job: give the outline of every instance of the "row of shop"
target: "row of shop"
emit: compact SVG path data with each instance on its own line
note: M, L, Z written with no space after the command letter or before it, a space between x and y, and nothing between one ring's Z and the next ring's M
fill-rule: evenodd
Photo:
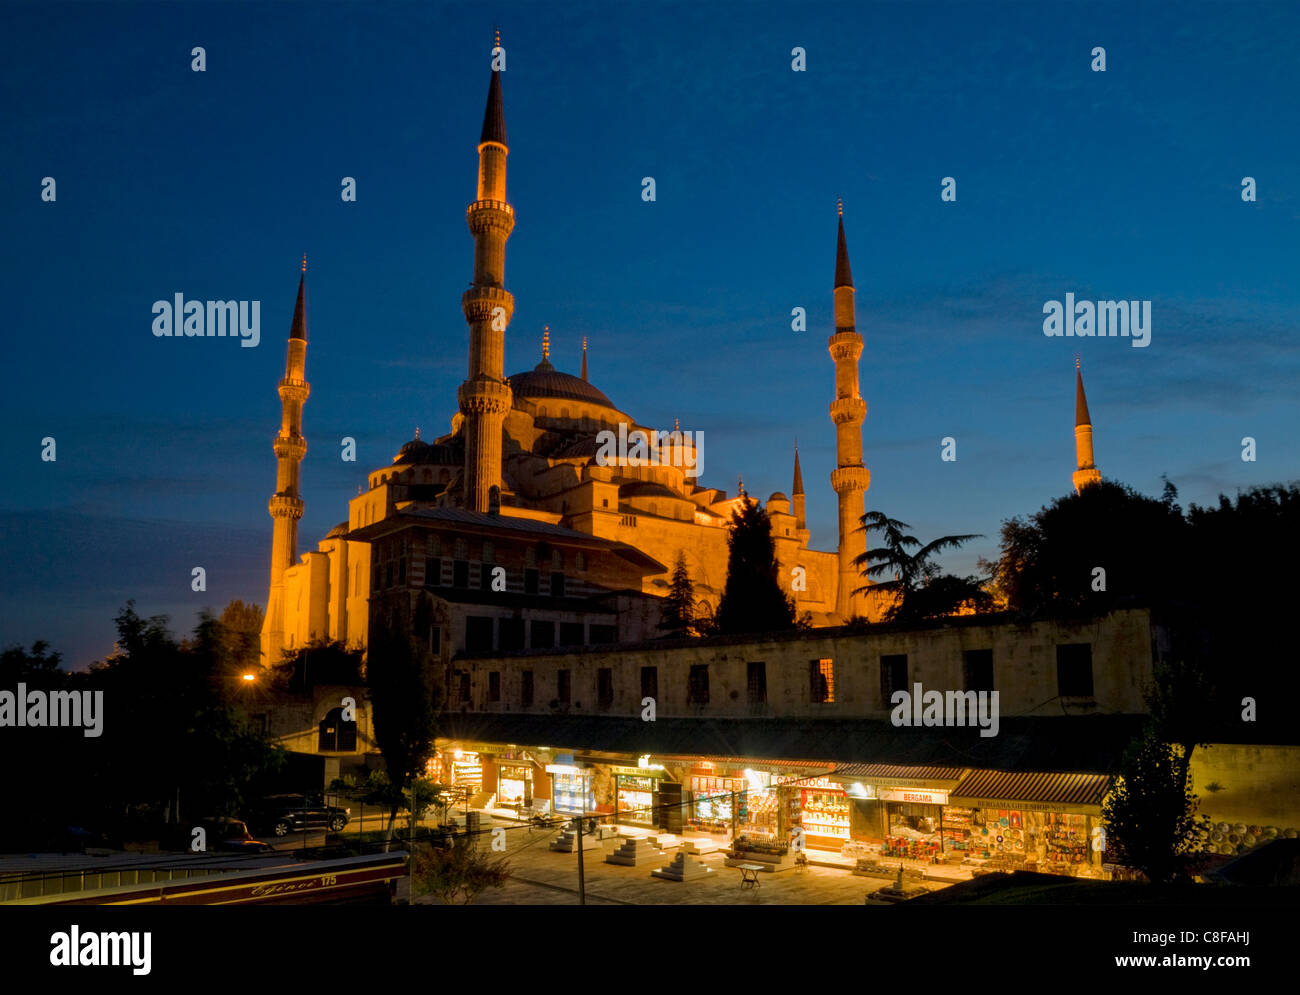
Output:
M1025 869L1071 874L1102 873L1101 803L1109 787L1108 775L1023 772L859 764L842 765L738 758L626 756L473 744L449 745L431 760L428 777L464 789L476 806L524 812L546 810L562 815L597 814L618 825L676 833L708 833L762 852L781 853L791 847L845 854L855 853L993 869Z

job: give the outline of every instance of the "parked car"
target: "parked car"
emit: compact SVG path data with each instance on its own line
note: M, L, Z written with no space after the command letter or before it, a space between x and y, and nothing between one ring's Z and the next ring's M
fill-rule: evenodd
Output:
M333 832L341 832L349 821L350 809L325 804L320 797L297 794L283 794L264 797L256 804L250 819L253 826L261 831L282 837L294 832L317 828L327 828Z
M255 838L244 821L232 818L213 818L203 820L199 825L207 831L207 851L231 851L251 853L268 852L274 850L271 845Z

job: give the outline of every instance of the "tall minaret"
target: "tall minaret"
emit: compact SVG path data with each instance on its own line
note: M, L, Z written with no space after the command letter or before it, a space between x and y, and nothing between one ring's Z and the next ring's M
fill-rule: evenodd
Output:
M831 476L831 483L838 497L839 538L836 612L842 621L865 612L865 598L851 592L866 583L861 577L861 568L852 561L866 550L866 535L861 530L861 519L865 512L865 493L870 484L870 474L863 461L862 428L868 406L859 394L858 361L863 350L863 339L856 329L853 285L843 223L841 202L838 206L839 220L834 292L835 331L829 339L828 347L836 369L836 395L830 406L830 415L837 431L837 465Z
M295 563L298 520L303 516L304 503L300 495L300 465L308 447L302 433L302 411L311 390L305 376L306 335L305 296L306 257L304 253L299 288L288 343L285 377L279 382L278 390L282 403L282 422L280 431L272 443L277 460L277 487L267 506L274 523L269 592L261 643L264 665L272 665L278 662L284 643L284 572Z
M792 511L795 517L796 533L801 546L806 546L810 537L810 532L806 526L806 515L805 494L796 439L794 451L794 460L793 479L791 495L792 499Z
M515 223L514 210L506 201L506 161L508 150L499 70L493 69L478 151L479 157L477 198L467 209L468 226L475 243L473 285L462 295L462 306L470 331L468 377L458 391L459 409L464 418L465 462L462 499L466 508L482 512L488 511L490 489L501 484L503 422L512 405L512 394L503 374L505 330L513 314L514 298L504 289L505 245Z
M1076 422L1075 429L1077 469L1072 476L1072 481L1077 493L1085 487L1100 482L1102 478L1094 462L1091 421L1081 377L1080 361L1076 355Z

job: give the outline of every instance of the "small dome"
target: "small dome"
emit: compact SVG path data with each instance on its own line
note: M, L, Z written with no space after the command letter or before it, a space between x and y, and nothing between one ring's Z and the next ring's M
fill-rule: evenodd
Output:
M779 491L771 494L768 499L768 503L771 503L775 501L780 501L784 502L788 501L787 495Z
M345 536L349 530L348 523L344 521L333 527L325 537L327 539L335 538Z

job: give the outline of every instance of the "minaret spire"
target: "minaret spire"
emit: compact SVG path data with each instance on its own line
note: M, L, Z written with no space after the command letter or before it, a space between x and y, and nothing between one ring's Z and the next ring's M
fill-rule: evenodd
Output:
M1071 478L1077 494L1082 488L1101 482L1101 475L1094 462L1091 419L1082 382L1079 358L1076 354L1075 360L1076 370L1076 412L1075 417L1076 461L1077 467Z
M792 508L796 521L796 530L802 545L806 545L810 534L806 527L806 502L796 437L794 449L794 460L792 494Z
M273 531L269 594L261 641L263 664L270 665L277 663L284 645L285 632L284 573L296 560L297 525L303 514L304 504L300 494L300 465L308 447L302 433L302 411L311 389L305 378L305 359L307 344L305 289L306 258L304 254L297 297L288 342L285 375L279 383L278 391L282 402L282 420L280 432L273 441L273 450L277 459L277 487L267 505L273 521Z
M837 494L839 535L836 613L842 621L865 613L865 598L852 593L866 584L853 560L866 553L865 534L859 526L865 511L865 493L870 485L870 473L863 460L862 431L867 405L860 395L858 362L864 347L862 336L856 331L855 298L843 221L842 200L838 206L838 224L835 278L833 290L835 329L827 344L835 366L836 395L830 406L830 416L836 427L837 464L831 475L832 487Z
M465 466L462 482L462 501L468 509L487 512L491 488L500 487L504 419L512 404L512 392L503 375L505 330L513 313L514 299L504 288L505 246L515 224L515 212L506 199L506 162L508 153L500 71L493 68L479 145L477 199L468 207L467 222L475 244L472 286L462 295L462 308L469 326L469 373L458 394L465 444Z
M587 356L587 337L583 335L582 344L581 371L581 378L585 383L588 379Z

